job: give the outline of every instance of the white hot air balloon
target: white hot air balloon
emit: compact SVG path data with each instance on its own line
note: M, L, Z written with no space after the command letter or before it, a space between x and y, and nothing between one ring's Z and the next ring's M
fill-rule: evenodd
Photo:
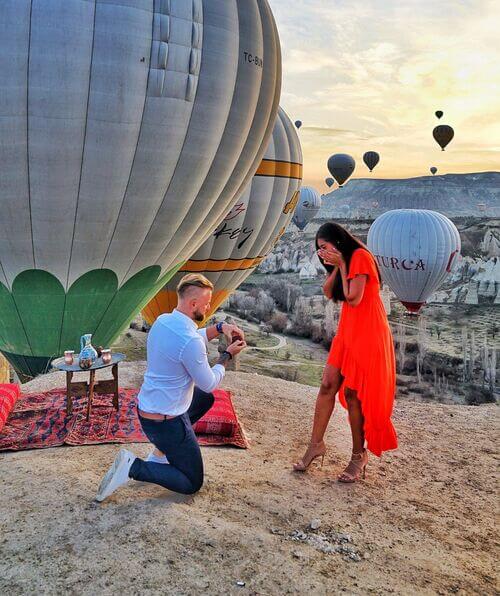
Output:
M206 241L182 268L141 312L150 324L162 313L171 312L177 304L176 286L186 273L203 273L214 285L210 311L207 316L211 316L228 297L255 269L270 252L289 224L297 204L302 176L302 153L297 131L285 112L280 109L274 128L272 138L257 172L241 197L222 222Z
M311 187L303 187L300 192L300 195L297 207L293 216L293 222L302 232L307 225L316 215L320 210L322 202L321 197L315 189Z
M400 209L386 212L373 222L368 235L368 246L378 263L383 279L409 311L415 313L419 311L429 297L440 287L452 270L461 248L460 235L455 225L445 215L429 210Z
M35 0L0 0L0 349L18 371L30 377L46 370L51 360L65 349L77 349L81 333L93 333L95 345L108 345L212 232L236 202L252 178L269 143L278 108L282 73L278 32L267 0Z

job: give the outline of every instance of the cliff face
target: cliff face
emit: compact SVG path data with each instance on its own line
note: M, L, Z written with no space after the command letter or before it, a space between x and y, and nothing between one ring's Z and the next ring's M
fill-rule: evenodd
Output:
M460 259L457 266L443 288L439 290L431 297L430 302L438 302L474 304L489 303L500 304L500 258L495 256L491 258L477 258L467 257Z
M322 207L318 215L318 219L370 217L374 218L388 210L406 208L416 208L436 210L451 218L469 216L500 217L500 172L485 172L470 174L452 174L405 179L352 179L345 187L324 195Z

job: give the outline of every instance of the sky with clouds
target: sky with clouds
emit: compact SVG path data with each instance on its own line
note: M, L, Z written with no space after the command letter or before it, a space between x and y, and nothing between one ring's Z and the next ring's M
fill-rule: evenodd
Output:
M293 120L300 119L304 125L299 131L304 153L304 182L325 191L324 178L329 175L325 163L332 153L350 153L357 161L354 177L396 178L426 175L430 166L437 166L440 173L500 170L500 45L499 40L500 2L487 0L270 0L280 33L283 56L283 83L281 104ZM456 136L443 153L432 137L432 130L438 123L452 125ZM379 151L382 160L371 175L362 161L362 153L369 150ZM445 115L438 121L434 115L439 108Z

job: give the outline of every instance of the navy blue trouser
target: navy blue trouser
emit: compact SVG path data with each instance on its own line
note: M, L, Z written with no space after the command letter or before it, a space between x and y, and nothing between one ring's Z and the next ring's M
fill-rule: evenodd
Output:
M204 392L195 387L192 403L188 411L182 415L174 418L162 421L156 421L139 417L143 431L152 444L167 456L169 463L165 464L147 462L139 458L135 459L129 471L129 476L136 480L158 484L172 491L184 494L193 494L201 488L204 476L202 456L192 425L202 417L212 406L214 402L213 394Z

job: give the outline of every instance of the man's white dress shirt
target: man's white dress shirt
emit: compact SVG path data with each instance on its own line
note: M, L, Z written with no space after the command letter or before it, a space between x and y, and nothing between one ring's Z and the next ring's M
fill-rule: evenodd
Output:
M174 310L171 314L161 314L150 329L147 340L147 368L143 384L138 396L138 406L143 412L164 414L174 416L184 414L189 408L192 400L194 385L206 392L211 392L220 384L225 374L225 367L217 363L212 369L208 362L207 350L208 344L206 329L198 329L196 323L178 310Z

